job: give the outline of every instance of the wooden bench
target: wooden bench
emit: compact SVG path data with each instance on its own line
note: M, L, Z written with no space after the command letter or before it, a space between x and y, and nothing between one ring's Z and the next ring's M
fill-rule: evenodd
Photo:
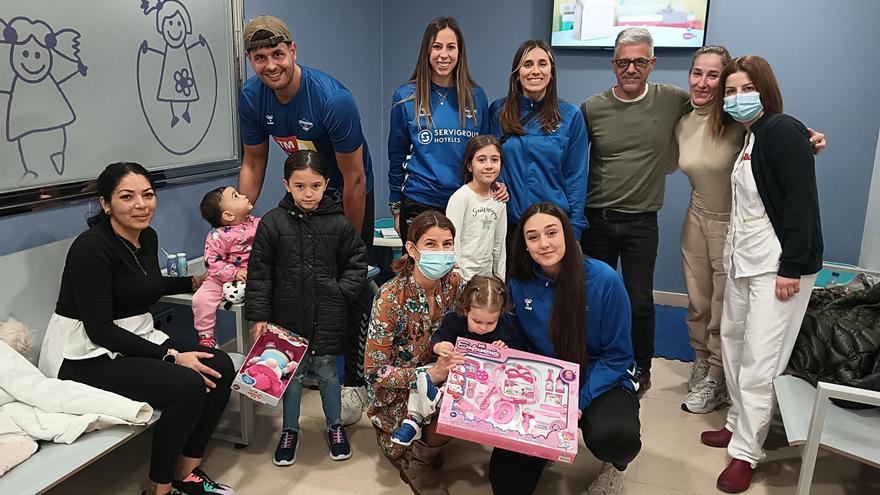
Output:
M790 374L774 378L774 386L788 441L791 446L803 445L802 462L796 495L809 495L819 446L880 469L880 408L880 392L821 382L815 388L807 382ZM876 406L872 409L846 409L831 403L832 398Z

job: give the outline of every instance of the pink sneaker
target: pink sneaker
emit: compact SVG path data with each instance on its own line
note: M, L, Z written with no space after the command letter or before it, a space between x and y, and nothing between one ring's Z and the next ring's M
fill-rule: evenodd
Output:
M750 487L753 470L750 463L739 459L732 459L723 472L719 475L716 486L720 490L727 493L740 493L747 490Z
M728 445L732 437L732 432L723 427L719 430L706 431L701 434L701 442L706 445L719 448L726 448Z

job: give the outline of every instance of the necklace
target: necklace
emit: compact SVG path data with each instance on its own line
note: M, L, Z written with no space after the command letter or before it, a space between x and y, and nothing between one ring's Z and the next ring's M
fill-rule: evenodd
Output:
M114 230L113 231L116 236L125 247L129 251L132 256L138 267L143 273L146 277L147 273L146 271L142 266L139 261L136 255L137 249L132 249L124 239Z
M447 97L452 88L447 88L447 89L445 93L440 93L438 89L434 87L434 92L436 93L439 98L439 102L441 106L444 105L447 100Z

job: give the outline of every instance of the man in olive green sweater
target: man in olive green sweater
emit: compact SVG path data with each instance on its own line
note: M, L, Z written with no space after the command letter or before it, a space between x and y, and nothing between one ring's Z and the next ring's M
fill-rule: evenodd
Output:
M581 239L586 255L604 261L616 269L620 261L624 280L632 304L632 338L634 354L641 371L638 390L640 397L650 386L650 370L654 347L655 317L653 294L653 277L658 245L657 211L662 207L666 173L670 172L674 129L679 118L691 109L688 92L669 84L648 84L648 78L656 61L653 52L653 41L649 32L642 28L626 28L617 36L612 64L618 83L608 90L591 97L580 106L589 131L590 153L586 215L590 226Z

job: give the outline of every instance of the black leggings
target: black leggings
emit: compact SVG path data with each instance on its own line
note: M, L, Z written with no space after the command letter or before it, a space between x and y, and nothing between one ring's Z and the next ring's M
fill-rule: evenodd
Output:
M622 470L636 457L641 448L639 412L639 403L634 393L621 387L616 387L596 397L585 410L579 423L587 448L601 461L611 463ZM548 461L544 459L496 448L492 452L489 469L489 476L494 494L508 495L527 495L533 493Z
M220 350L187 344L172 339L169 343L171 347L183 352L199 350L212 353L215 357L201 361L220 373L222 378L212 378L217 387L207 394L204 381L201 374L189 368L155 359L135 357L118 356L114 359L104 356L83 360L64 360L59 371L59 379L75 381L118 394L133 400L146 402L163 413L154 426L153 440L149 478L156 483L170 483L173 478L176 461L180 455L193 458L202 458L208 442L228 402L235 370L229 356Z

